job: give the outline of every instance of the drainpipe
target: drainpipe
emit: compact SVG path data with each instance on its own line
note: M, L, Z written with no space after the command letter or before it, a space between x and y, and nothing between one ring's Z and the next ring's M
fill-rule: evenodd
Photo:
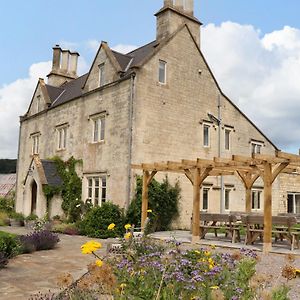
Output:
M125 204L125 208L127 211L127 207L128 209L130 203L131 189L132 172L131 168L132 160L132 155L133 135L133 103L135 95L135 81L136 75L134 72L131 76L130 86L130 90L129 111L129 115L128 113L129 119L129 137L128 166L128 174L127 191L127 195Z
M17 157L16 174L16 188L15 199L14 208L16 212L17 207L18 191L19 184L20 180L19 181L20 172L19 168L20 164L20 148L21 134L22 124L20 120L18 142L18 153ZM22 208L17 212L21 212L24 213L23 208L24 210L24 193L21 194L23 194L22 201L21 200ZM18 201L18 207L20 207L20 201ZM22 196L20 195L19 195L20 197Z

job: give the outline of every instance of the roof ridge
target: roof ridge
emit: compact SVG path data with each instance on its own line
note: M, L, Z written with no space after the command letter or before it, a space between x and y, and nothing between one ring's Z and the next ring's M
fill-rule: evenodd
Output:
M151 44L155 42L157 42L157 40L154 40L150 42L135 49L127 53L126 55L130 55L130 54L143 48L150 45Z

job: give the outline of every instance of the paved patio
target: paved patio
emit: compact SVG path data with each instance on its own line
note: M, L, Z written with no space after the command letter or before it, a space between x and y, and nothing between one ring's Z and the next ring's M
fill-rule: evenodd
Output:
M30 295L40 292L47 293L51 288L51 291L57 291L57 276L67 272L72 274L75 279L81 277L87 270L87 265L94 260L91 255L85 255L81 254L80 246L92 238L78 236L59 235L60 241L55 249L44 251L38 251L31 254L23 254L11 259L6 268L0 270L0 300L11 300L28 299ZM29 232L23 227L18 228L10 227L0 227L0 230L17 234L25 234ZM105 253L107 243L111 240L97 240L102 243L103 247L99 252L100 255Z

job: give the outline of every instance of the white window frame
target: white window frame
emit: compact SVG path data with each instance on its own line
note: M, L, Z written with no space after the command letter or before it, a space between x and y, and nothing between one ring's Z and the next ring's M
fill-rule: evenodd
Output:
M104 142L105 138L105 137L106 117L104 113L99 115L98 115L91 118L92 124L92 143L95 143Z
M95 206L100 206L107 201L107 176L103 174L99 175L90 175L86 177L87 185L87 196L86 201L88 201Z
M224 132L224 148L226 151L230 151L231 149L231 135L232 129L225 127ZM227 135L228 137L228 148L227 145Z
M251 192L251 210L254 211L261 211L262 209L262 190L260 189L252 189ZM256 204L254 201L253 196L255 193L258 197L257 200L258 200Z
M207 211L209 208L209 194L210 188L206 187L203 187L202 190L202 211ZM206 191L207 193L207 197L206 202L207 206L205 209L204 204L204 195Z
M105 64L103 63L98 66L99 70L99 87L101 87L105 85Z
M203 143L203 147L208 148L210 147L210 135L211 125L206 123L203 123L202 132ZM206 138L205 140L205 130L207 127L207 145L205 142Z
M39 133L35 133L37 134L33 134L31 135L32 141L32 155L34 155L39 154L40 146L40 136L41 134Z
M68 130L69 125L67 124L66 124L62 126L58 126L56 127L57 137L57 150L65 150L67 148Z
M163 60L159 60L158 77L158 82L161 84L165 85L167 82L167 62ZM161 72L163 72L163 78L161 78Z
M262 151L262 147L265 145L261 142L251 141L250 146L251 155L254 154L260 154L262 153L261 149Z
M288 196L291 195L293 196L293 212L291 212L295 214L298 213L299 215L300 211L300 203L299 204L298 206L299 208L297 212L297 207L296 202L298 202L300 202L300 200L300 199L297 199L297 201L296 200L296 196L300 196L300 193L298 192L288 192L287 195L287 202L288 200ZM287 204L287 209L288 207L288 202Z

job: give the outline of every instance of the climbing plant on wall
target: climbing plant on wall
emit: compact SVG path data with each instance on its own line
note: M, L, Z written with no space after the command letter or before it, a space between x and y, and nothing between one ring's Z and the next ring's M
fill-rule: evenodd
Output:
M82 186L82 181L79 177L76 172L76 165L83 162L80 160L76 160L73 156L65 162L61 158L57 157L52 158L56 165L57 171L61 178L64 183L60 186L53 187L48 185L44 187L44 193L47 198L48 206L50 202L54 195L60 195L62 198L62 204L61 206L69 221L73 222L77 221L80 217L81 212L81 208L83 204L81 200Z

